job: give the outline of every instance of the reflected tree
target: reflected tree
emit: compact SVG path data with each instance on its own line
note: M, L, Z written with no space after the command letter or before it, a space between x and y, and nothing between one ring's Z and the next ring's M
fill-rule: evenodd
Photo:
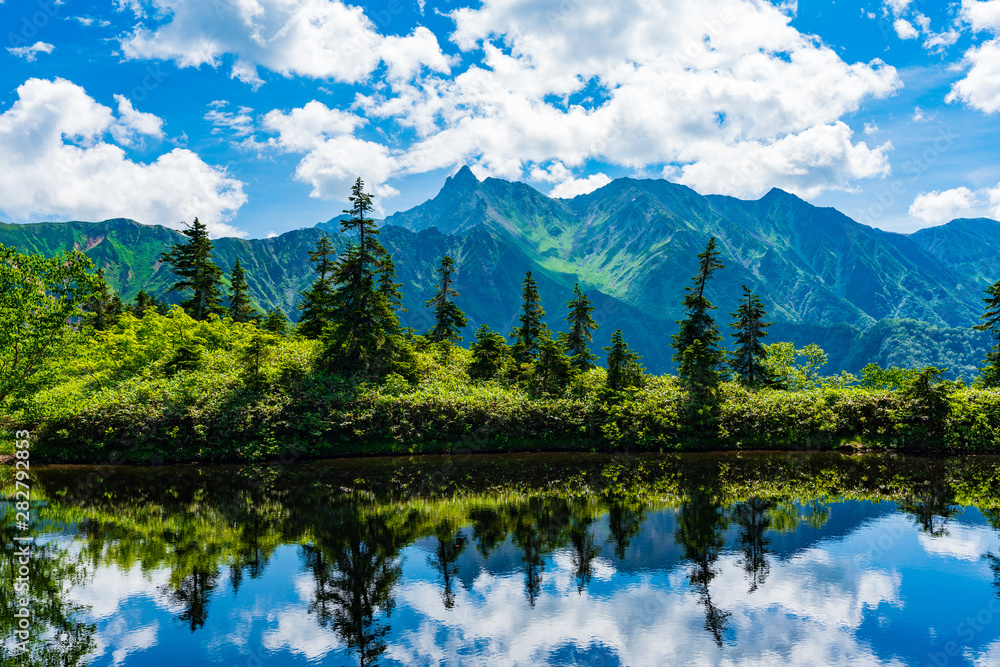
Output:
M748 592L753 593L764 583L769 570L767 555L770 541L765 535L771 524L768 514L774 503L756 498L737 504L732 509L732 520L740 527L739 542L742 555L740 561L746 575L749 586Z
M728 528L728 521L712 491L701 486L692 486L687 498L682 504L679 513L676 540L682 549L684 558L692 563L689 580L705 610L705 629L711 633L718 646L722 647L730 613L716 607L711 597L710 584L718 573L715 564L725 543L724 531Z
M208 570L196 565L190 573L182 579L180 585L169 591L168 598L172 603L182 606L182 610L178 618L186 623L192 632L204 626L208 616L208 606L210 597L218 582L218 570Z
M607 503L610 536L608 541L614 543L614 553L618 559L623 560L633 538L641 531L645 518L645 504L637 498L612 496Z
M591 527L594 521L593 517L588 514L582 517L575 517L570 528L570 537L573 547L572 559L578 586L578 593L582 594L583 589L589 584L593 574L593 562L600 551L595 542Z
M946 527L948 522L957 512L954 489L946 482L940 481L935 483L927 482L918 486L910 497L899 504L901 510L911 515L922 531L933 537L940 537L948 534Z
M456 562L467 546L467 541L464 535L454 527L443 522L435 528L435 536L437 540L437 547L434 554L428 558L428 564L441 573L443 586L442 593L443 604L446 609L452 609L455 603L454 586L454 578L458 575L459 569Z
M315 588L311 608L322 626L331 626L350 651L356 655L360 666L375 664L386 648L385 638L391 627L380 618L390 616L394 607L393 590L402 571L398 563L398 538L386 524L383 516L373 512L369 515L362 516L358 507L350 506L328 510L329 516L323 518L324 532L311 547L302 551L304 565L312 572Z

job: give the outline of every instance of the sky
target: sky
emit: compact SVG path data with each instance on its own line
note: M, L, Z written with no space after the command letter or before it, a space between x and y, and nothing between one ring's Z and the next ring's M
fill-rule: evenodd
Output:
M125 218L177 228L199 216L214 236L265 237L339 216L354 178L362 177L383 216L434 197L446 178L466 164L479 176L520 180L553 197L576 197L620 177L665 178L701 192L756 199L775 186L884 230L910 232L959 217L1000 216L1000 0L874 0L823 2L784 0L382 0L361 5L330 0L0 0L0 220L15 222Z

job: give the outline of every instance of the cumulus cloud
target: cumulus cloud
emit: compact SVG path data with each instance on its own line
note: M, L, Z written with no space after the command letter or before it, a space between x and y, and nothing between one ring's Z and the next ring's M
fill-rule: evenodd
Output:
M54 49L54 45L39 41L32 45L20 47L9 47L7 50L13 55L17 57L22 58L27 62L35 62L39 53L43 53L50 54Z
M17 100L0 115L0 153L6 157L0 164L0 206L5 214L20 221L45 216L93 220L114 217L129 217L148 224L160 224L177 228L197 215L215 236L243 234L228 224L234 214L246 201L242 183L187 149L175 149L146 164L130 160L120 146L106 140L109 135L123 145L141 136L163 137L161 118L135 110L128 99L117 95L118 113L92 99L82 87L64 79L47 80L30 79L17 89Z
M895 21L893 25L895 31L898 37L905 40L908 39L915 39L919 37L919 33L915 27L907 20L900 18Z
M258 0L251 2L212 3L199 0L129 0L128 5L140 17L147 7L154 8L158 23L151 28L141 24L121 41L126 58L175 60L182 67L206 65L219 67L225 54L236 58L230 75L255 87L263 83L257 71L258 65L281 75L328 79L352 83L364 81L384 62L391 78L412 76L425 68L435 72L449 72L450 60L441 50L434 35L425 28L417 28L410 36L382 36L361 7L349 6L337 0Z
M992 34L992 39L968 49L964 55L963 63L967 70L966 75L954 84L945 101L950 102L961 102L977 110L990 114L1000 112L1000 0L962 0L961 17L975 33L986 32Z
M587 194L611 182L611 179L606 175L602 173L597 173L585 178L567 180L555 186L549 194L550 197L557 198L569 199L580 195Z
M737 0L708 0L695 4L677 0L652 5L635 0L614 6L595 0L582 0L568 13L558 1L486 0L481 7L454 10L450 15L456 26L450 38L473 62L455 77L423 76L415 80L410 70L388 67L388 85L374 95L357 95L355 116L389 120L416 137L406 145L381 145L346 128L323 134L302 132L295 108L271 118L272 145L305 154L296 177L312 184L315 197L330 191L342 196L345 173L365 163L379 187L396 176L470 164L478 174L566 183L577 181L571 172L592 160L636 169L674 163L683 182L705 191L759 195L775 184L806 196L888 173L888 144L872 146L856 141L840 117L857 109L865 98L890 96L901 84L895 69L880 62L847 64L834 51L789 26L790 17L774 4ZM556 180L544 166L557 162L568 171Z
M910 206L909 214L930 225L941 224L957 218L992 217L1000 220L1000 184L995 188L986 188L974 191L966 187L962 187L941 191L933 191L919 194Z

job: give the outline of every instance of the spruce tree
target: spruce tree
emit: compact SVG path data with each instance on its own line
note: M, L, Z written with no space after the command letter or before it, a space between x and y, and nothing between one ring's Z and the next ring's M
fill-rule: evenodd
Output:
M731 336L736 339L737 348L731 357L729 362L740 383L750 387L758 387L770 384L773 381L764 364L767 354L759 339L767 336L766 328L770 327L772 323L765 323L762 319L766 312L761 301L747 286L743 285L743 297L737 312L730 314L737 320L728 326L736 330Z
M513 352L514 358L517 364L526 364L534 360L538 353L538 347L541 340L549 332L542 319L545 313L541 306L537 286L531 271L528 271L522 285L522 308L519 317L520 326L515 328L511 335L515 342Z
M561 336L564 347L573 367L580 371L586 371L593 367L597 357L591 352L592 332L598 328L591 314L594 308L587 296L582 292L578 284L574 284L574 298L567 303L569 313L566 320L570 327L569 332Z
M990 296L982 299L985 304L985 313L981 318L985 323L973 327L977 330L990 332L994 342L992 350L987 354L984 365L980 373L980 381L987 387L1000 387L1000 280L989 287L985 292Z
M461 341L460 330L468 324L468 320L462 311L451 299L458 296L458 292L452 287L453 282L454 262L450 256L443 256L438 272L440 279L437 292L433 298L425 302L426 307L432 307L435 324L429 335L434 342L445 340L453 342Z
M263 330L284 336L287 332L289 323L286 315L281 309L273 308L267 314L260 326Z
M352 217L341 221L341 230L356 235L356 239L336 262L333 271L333 279L336 285L330 314L332 327L324 333L325 357L329 365L340 372L352 375L373 376L383 375L388 372L400 344L399 323L391 301L379 288L377 277L385 270L388 253L377 240L378 231L373 220L367 217L372 209L372 195L365 193L363 181L358 177L349 196L351 208L344 211Z
M483 324L476 330L475 339L470 348L472 359L468 371L470 378L475 379L493 379L503 372L510 358L510 351L503 336L491 330L487 325Z
M608 352L607 361L608 368L607 377L607 387L613 391L619 391L627 387L640 386L644 369L639 363L641 358L638 354L631 350L624 340L622 332L619 328L612 336L611 345L602 349Z
M107 283L103 269L98 269L97 273L98 289L93 298L82 307L86 314L83 323L99 331L105 330L115 323L123 308L120 297L110 287Z
M531 388L535 394L558 394L567 386L573 374L574 369L561 341L554 340L546 334L540 341L538 347L538 354L532 365L531 374Z
M704 399L713 394L720 380L721 368L725 361L725 353L721 347L722 337L710 313L714 308L705 295L706 286L713 273L725 267L719 260L719 254L714 236L709 241L704 252L698 255L699 267L698 274L691 279L695 285L684 288L687 293L682 303L688 316L679 322L679 332L672 337L674 351L673 360L679 363L679 375L689 392L697 399Z
M213 313L220 314L223 310L220 303L221 297L220 285L222 272L214 262L212 256L213 245L208 236L207 228L196 217L191 225L186 225L186 229L181 232L190 239L185 243L172 244L171 249L162 255L161 260L170 264L173 271L180 279L168 291L192 290L192 296L181 303L182 307L195 319L203 320Z
M235 322L247 322L256 321L260 316L252 304L248 291L248 287L245 276L245 271L237 257L230 275L231 291L229 311L229 316Z
M406 312L402 305L402 292L400 291L401 283L395 283L396 277L395 265L389 253L382 247L382 255L379 261L379 268L378 289L380 293L386 300L391 311L396 312Z
M315 248L308 253L309 260L313 265L318 277L307 290L300 292L302 299L297 308L303 311L297 329L303 336L313 339L319 338L329 321L332 308L334 291L333 276L334 263L333 258L335 254L329 237L324 233L317 242Z

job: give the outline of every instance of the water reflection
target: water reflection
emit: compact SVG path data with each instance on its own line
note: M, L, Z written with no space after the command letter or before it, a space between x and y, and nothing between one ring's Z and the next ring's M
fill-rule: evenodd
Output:
M94 484L80 485L87 468L52 468L36 471L35 491L47 503L36 512L37 548L30 581L34 619L28 654L19 654L10 640L0 646L4 665L300 664L311 660L341 664L735 664L752 661L797 664L937 664L942 650L949 664L975 664L1000 652L1000 458L934 461L888 456L789 455L644 457L574 456L480 458L444 467L441 459L345 461L291 467L114 469ZM15 558L8 529L0 560L4 575L0 603L14 608ZM959 624L985 609L998 620L967 636ZM13 638L14 622L4 616L4 636Z

